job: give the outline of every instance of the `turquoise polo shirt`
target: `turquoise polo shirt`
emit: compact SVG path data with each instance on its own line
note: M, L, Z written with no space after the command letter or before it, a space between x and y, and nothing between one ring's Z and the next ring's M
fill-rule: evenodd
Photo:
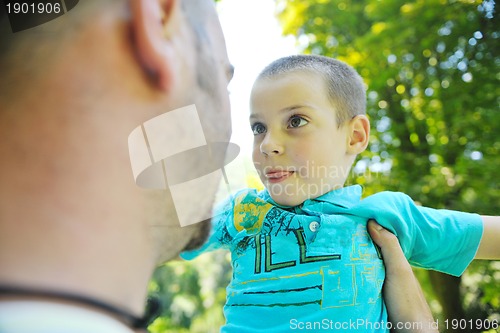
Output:
M405 193L382 192L361 200L362 187L356 185L332 191L295 207L280 206L273 201L267 191L243 190L232 196L216 209L211 236L201 249L181 254L183 258L190 259L206 251L222 248L230 250L233 270L232 280L227 288L227 299L224 308L226 322L220 332L290 332L294 331L389 332L390 326L382 296L382 289L385 273L381 258L366 229L367 219L374 219L397 235L406 256L412 265L459 276L475 256L482 234L482 220L478 215L447 210L439 210L417 206Z

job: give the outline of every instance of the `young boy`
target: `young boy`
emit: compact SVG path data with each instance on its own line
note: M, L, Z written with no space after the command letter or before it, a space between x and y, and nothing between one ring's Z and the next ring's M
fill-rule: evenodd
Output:
M361 332L387 332L390 327L381 294L384 277L384 267L366 230L367 219L372 218L396 234L409 261L415 266L432 269L459 276L474 258L500 258L500 248L493 242L500 237L500 222L496 218L452 211L417 207L409 197L401 193L382 192L361 200L361 186L344 187L348 173L357 155L367 147L369 135L369 122L365 114L365 90L363 82L355 70L340 61L320 56L292 56L277 60L264 69L258 77L252 89L250 122L254 137L253 162L266 189L258 193L254 190L241 190L219 207L210 239L200 251L183 254L183 258L191 258L209 249L228 248L232 253L233 278L227 289L227 300L224 310L227 322L221 332L287 332L295 330Z

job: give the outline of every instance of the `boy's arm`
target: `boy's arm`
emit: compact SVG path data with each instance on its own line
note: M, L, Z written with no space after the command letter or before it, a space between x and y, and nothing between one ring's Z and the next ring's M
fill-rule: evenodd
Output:
M483 233L478 250L476 254L475 259L500 260L500 216L481 216L483 220Z

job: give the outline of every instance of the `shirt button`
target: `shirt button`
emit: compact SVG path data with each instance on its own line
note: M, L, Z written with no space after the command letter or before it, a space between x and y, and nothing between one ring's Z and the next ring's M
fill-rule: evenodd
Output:
M309 228L312 232L316 232L319 229L320 225L318 222L314 221L310 223Z

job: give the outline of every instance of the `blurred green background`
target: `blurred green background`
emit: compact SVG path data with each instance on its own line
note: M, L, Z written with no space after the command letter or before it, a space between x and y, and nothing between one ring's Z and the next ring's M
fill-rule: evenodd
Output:
M360 156L349 180L350 184L357 183L364 186L364 196L384 189L405 192L421 205L480 213L484 215L499 215L500 191L499 185L500 153L500 23L496 1L453 0L276 0L277 15L284 34L296 36L302 53L326 55L340 59L354 66L368 85L368 112L372 124L371 143L368 150ZM150 292L160 296L165 305L163 315L150 326L150 332L217 332L224 321L222 309L225 299L225 288L232 276L228 253L216 252L202 256L191 262L173 262L159 268L150 284ZM500 320L500 261L475 261L460 279L433 272L415 270L436 318L442 322L446 319ZM495 330L446 329L441 326L441 332L495 332ZM249 184L255 184L253 177L249 176Z

